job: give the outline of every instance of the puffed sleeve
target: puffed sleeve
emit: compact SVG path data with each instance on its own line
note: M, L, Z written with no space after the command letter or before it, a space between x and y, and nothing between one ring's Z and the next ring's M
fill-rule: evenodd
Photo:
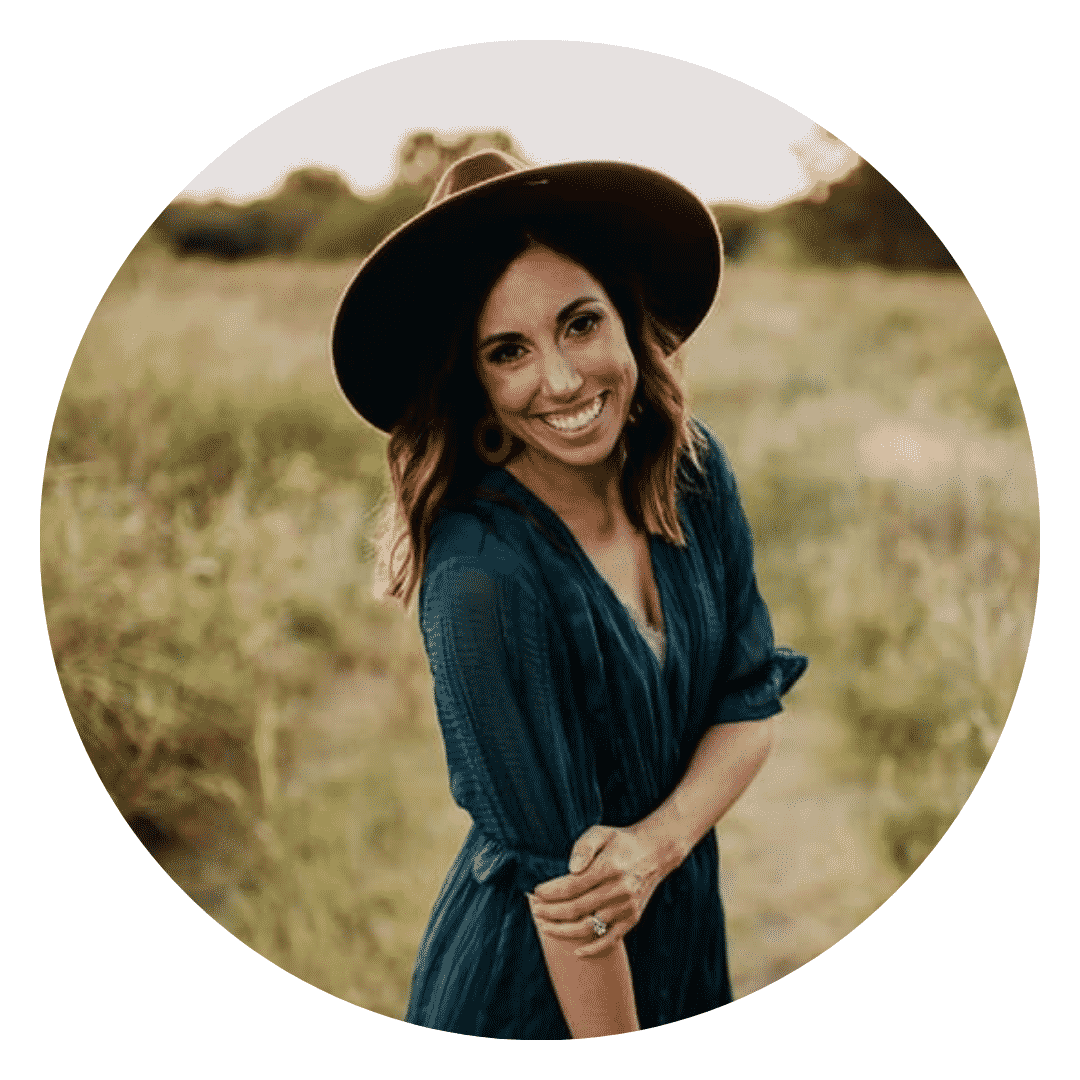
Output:
M521 574L501 568L477 556L455 556L439 563L425 581L421 599L421 624L433 676L437 711L446 749L452 796L470 815L485 839L473 861L472 872L478 881L505 881L511 873L514 886L530 892L539 882L567 874L569 853L576 839L603 815L594 766L573 711L565 665L553 641L552 620Z
M722 561L723 606L726 614L725 642L714 691L713 724L763 719L782 711L781 698L809 666L807 657L775 645L770 615L758 588L754 566L752 533L740 500L734 475L719 442L703 428L709 445L705 468L709 483L715 555Z

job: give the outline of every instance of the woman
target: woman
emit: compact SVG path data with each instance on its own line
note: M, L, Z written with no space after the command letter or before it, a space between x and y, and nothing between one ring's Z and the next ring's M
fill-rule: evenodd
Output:
M442 179L426 211L386 240L366 262L343 297L333 336L335 368L344 393L362 416L391 435L388 454L402 525L390 562L390 594L407 602L416 590L455 800L470 813L474 825L441 891L419 953L406 1020L447 1031L520 1040L587 1037L657 1026L730 1002L714 826L762 766L780 697L805 669L805 658L774 647L769 616L755 584L750 534L724 454L707 429L689 418L672 355L708 312L719 286L723 256L714 220L697 198L667 177L629 164L581 163L530 169L493 150L457 162Z

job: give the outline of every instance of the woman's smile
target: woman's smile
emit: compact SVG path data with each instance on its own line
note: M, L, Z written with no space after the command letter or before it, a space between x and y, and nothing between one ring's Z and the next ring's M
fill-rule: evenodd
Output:
M605 391L584 403L583 407L572 410L564 410L543 414L539 417L549 426L563 434L578 434L584 431L591 423L599 418L610 393Z

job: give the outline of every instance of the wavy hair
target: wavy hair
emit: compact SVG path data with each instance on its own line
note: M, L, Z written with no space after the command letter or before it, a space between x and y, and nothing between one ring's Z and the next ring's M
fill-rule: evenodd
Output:
M492 230L464 252L431 319L448 329L420 355L418 393L391 432L387 453L394 498L383 518L378 548L385 594L407 606L421 582L433 524L443 506L464 504L475 493L488 466L476 455L471 434L490 407L475 370L475 329L486 298L509 264L532 245L541 245L577 263L601 284L620 316L640 373L629 420L623 432L624 459L621 488L628 517L634 526L678 546L686 546L677 509L677 496L694 472L700 474L704 440L690 418L687 399L673 367L681 336L651 313L648 295L624 238L598 235L589 220L562 215L558 220L532 220ZM693 469L679 469L684 458Z

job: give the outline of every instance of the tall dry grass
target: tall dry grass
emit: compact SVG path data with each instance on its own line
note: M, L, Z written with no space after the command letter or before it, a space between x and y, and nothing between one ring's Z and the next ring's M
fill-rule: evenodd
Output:
M332 993L390 1015L402 1015L415 949L439 884L467 824L450 799L426 666L415 620L371 598L371 526L387 490L382 442L355 420L333 386L325 345L332 307L353 266L178 261L148 248L132 254L103 300L78 351L58 410L42 492L42 574L49 627L61 682L88 753L121 812L168 871L227 928L282 967ZM731 454L758 543L759 573L781 639L812 654L813 668L792 698L793 709L824 716L841 738L827 758L804 757L804 785L825 800L836 785L857 783L874 797L873 845L883 874L909 873L948 826L976 781L1008 713L1025 654L1036 592L1038 526L1030 450L1012 380L986 318L962 278L733 266L722 302L687 354L695 409L720 435ZM732 950L757 947L737 920ZM856 923L871 901L852 900Z

